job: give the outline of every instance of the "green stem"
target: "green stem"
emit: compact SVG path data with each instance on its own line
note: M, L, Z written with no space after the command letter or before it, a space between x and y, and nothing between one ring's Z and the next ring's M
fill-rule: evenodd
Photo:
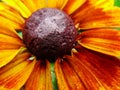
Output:
M52 80L53 90L58 90L58 87L56 77L54 67L54 63L51 63L51 72Z

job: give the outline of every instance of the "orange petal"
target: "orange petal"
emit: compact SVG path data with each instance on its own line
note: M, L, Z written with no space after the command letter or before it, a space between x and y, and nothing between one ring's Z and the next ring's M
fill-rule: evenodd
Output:
M21 45L21 40L18 38L12 37L7 35L1 34L0 35L0 42L5 42L13 44L15 43L19 45Z
M69 0L63 10L67 13L70 14L71 14L77 10L80 6L84 4L86 0Z
M111 8L113 9L106 11L101 10L103 9L97 9L91 14L87 17L80 21L80 28L86 28L84 29L93 28L99 28L103 27L101 28L106 27L120 27L120 22L119 24L120 20L120 8L116 7L115 8Z
M2 1L10 6L16 10L17 10L21 13L23 17L28 18L31 14L30 10L26 7L24 3L23 3L19 0L2 0Z
M0 26L0 34L6 35L9 36L16 38L19 38L15 30L14 29L13 30L11 26L11 30L9 26L9 28Z
M64 90L62 89L66 90L68 88L70 88L68 90L85 90L84 86L81 81L77 75L74 71L73 68L72 69L68 62L64 61L59 61L59 60L55 63L57 64L61 67L55 67L56 69L56 76L57 74L58 76L57 75L58 83L59 90ZM61 82L63 82L61 78L60 80L61 77L65 77L63 78L67 81L65 81L68 85L70 87L65 87ZM57 70L61 70L63 74L59 73L59 71L57 71ZM60 85L61 84L63 85Z
M58 59L55 64L55 68L56 76L58 84L58 86L59 90L70 90L67 82L64 76L64 74L61 68L60 63L60 59Z
M34 0L20 0L31 10L29 11L33 12L37 10L36 6L34 2ZM38 0L40 1L42 0ZM36 1L37 0L35 0L35 1ZM39 4L40 4L40 3L39 2Z
M105 90L101 83L92 72L93 71L89 71L91 70L86 66L86 64L80 61L82 59L78 60L80 59L74 57L66 56L67 59L70 64L75 71L76 72L83 83L84 87L88 90L94 90L92 89L97 90Z
M51 73L51 69L50 62L46 61L46 90L53 90L52 81Z
M94 13L96 9L102 8L104 10L110 10L114 5L114 0L106 0L108 1L104 0L87 0L76 12L71 15L71 16L76 24L77 23L79 22L82 23L82 21L86 18L91 18L89 16Z
M47 3L46 1L48 9L49 7L52 8L56 8L63 9L65 5L66 5L69 0L47 0Z
M84 67L80 64L83 64L85 66L84 69L86 68L87 69L86 72L87 70L94 76L89 79L87 80L90 81L91 79L95 79L100 83L102 84L100 85L104 87L104 89L94 89L96 90L119 90L120 88L120 60L114 57L105 55L100 53L95 52L84 48L82 47L78 47L76 48L78 52L74 52L74 56L73 54L74 59L70 59L69 62L72 64L76 71L77 72L79 73L81 68ZM76 68L78 63L79 67L78 65L79 69ZM90 76L90 74L86 74L89 76ZM95 85L95 84L96 83L92 84ZM90 86L91 88L93 87L91 86ZM82 76L81 79L83 78ZM89 81L89 83L88 86L90 83ZM92 90L93 90L93 89L89 89ZM84 70L83 72L85 72ZM84 75L86 75L85 73Z
M20 46L16 44L7 43L1 42L0 43L1 43L0 47L0 51L3 50L11 50L18 49L23 45Z
M21 88L25 83L32 71L34 67L35 61L25 60L27 61L24 61L16 65L12 68L11 68L7 71L1 74L0 75L0 90L17 90Z
M38 62L36 63L34 69L29 78L25 86L25 90L53 90L52 85L51 73L50 68L50 64L47 60L45 64L45 61L44 63L40 61L36 61Z
M120 55L120 32L119 30L103 29L94 29L96 30L92 30L86 31L84 32L79 35L79 41L78 41L80 45L81 45L92 50L93 50L104 53L110 55L119 57Z

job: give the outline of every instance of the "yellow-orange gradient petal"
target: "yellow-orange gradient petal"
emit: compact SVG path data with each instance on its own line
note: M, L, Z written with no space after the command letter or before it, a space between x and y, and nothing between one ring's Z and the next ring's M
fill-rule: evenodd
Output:
M6 27L0 26L0 34L6 35L9 36L16 38L19 38L16 31L10 27L8 28L8 27ZM12 29L9 29L10 28L11 28Z
M9 9L11 8L2 2L0 2L0 10Z
M0 50L7 50L14 49L18 49L23 46L24 46L21 39L17 37L17 38L6 35L2 34L0 34Z
M82 5L86 2L84 1L88 1L86 0L68 0L68 1L66 5L63 10L67 13L70 14L71 14L75 11Z
M47 0L32 0L35 4L36 8L39 9L47 7L47 3L46 5ZM30 0L28 0L28 1L29 1Z
M21 24L15 22L6 18L7 17L0 16L0 27L6 27L10 29L11 29L11 27L15 29L21 29L22 28Z
M111 27L120 27L120 22L119 24L120 20L120 8L116 7L115 7L110 10L105 11L101 9L99 9L93 10L95 11L88 16L79 22L80 24L80 28L81 28L85 29L83 28L87 29L92 28L96 28Z
M20 39L18 34L15 29L16 27L15 25L15 28L13 24L12 26L11 23L8 21L7 23L7 19L3 18L3 20L6 20L4 21L6 22L2 21L2 18L0 22L1 22L0 27L0 34L2 34L8 36L9 36ZM6 26L6 25L10 25L10 26Z
M29 78L25 86L25 90L53 90L52 84L51 73L50 68L50 64L47 60L46 62L37 61L35 65L34 69Z
M4 17L14 22L22 25L24 22L24 20L17 11L5 4L0 2L0 16Z
M78 39L79 44L89 49L104 53L105 54L111 55L114 56L118 56L119 58L120 54L120 32L119 30L103 29L96 29L92 30L89 30L84 32L79 35L79 41Z
M35 3L36 0L20 0L31 10L29 11L33 12L37 10ZM42 0L38 0L40 1ZM40 4L40 3L39 2L39 4Z
M50 8L54 8L63 9L65 5L66 5L69 0L48 0L46 1L48 9L50 6Z
M32 71L34 67L35 61L36 60L29 61L31 60L27 60L23 61L20 63L16 65L8 70L1 74L0 75L0 90L19 90L25 83ZM5 69L3 68L7 68L7 65L6 67L0 68L0 70Z
M55 71L58 84L58 86L59 90L85 90L84 86L79 77L78 76L71 67L68 62L60 60L61 59L58 59L55 64Z
M110 10L114 5L114 0L87 0L76 12L71 15L71 16L75 23L79 23L78 22L82 23L82 21L86 18L91 18L89 16L94 13L96 9L101 8L104 10Z
M10 69L11 68L12 68L17 65L26 60L30 58L31 54L27 52L23 52L24 50L20 53L20 51L7 65L6 64L4 68L3 66L1 70L0 68L0 74L4 73ZM8 54L10 52L9 50ZM4 54L3 57L5 56ZM7 53L6 51L5 53Z
M31 11L26 7L24 3L19 0L2 0L2 1L10 6L19 12L20 12L23 17L27 18L31 15Z
M14 30L10 29L1 29L0 32L0 67L4 66L5 65L11 61L18 53L21 49L22 51L22 48L20 47L24 46L22 42L15 32Z
M104 0L88 0L85 2L92 5L90 6L95 6L96 8L100 7L98 8L104 8L106 10L107 9L111 9L109 8L114 7L114 0L106 0L108 1Z
M116 57L109 56L99 53L86 49L82 47L78 47L76 48L78 52L74 52L73 56L71 57L67 57L69 61L73 67L80 77L87 89L88 90L120 90L120 59L114 58ZM98 82L95 82L96 81Z
M0 50L0 68L8 63L19 53L20 49L15 49L11 50Z
M3 11L5 10L0 10L0 16L4 17L12 21L21 25L22 26L24 22L24 19L17 13L7 10Z

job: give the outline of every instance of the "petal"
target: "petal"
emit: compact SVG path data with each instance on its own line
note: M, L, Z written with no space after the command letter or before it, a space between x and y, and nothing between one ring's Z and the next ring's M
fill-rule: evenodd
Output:
M5 4L0 2L0 6L1 4L0 9L0 16L4 17L14 22L22 25L24 22L24 20L18 12L12 8Z
M79 74L80 70L78 70L83 67L80 64L80 63L84 65L87 70L88 68L89 72L94 76L87 80L90 81L92 79L96 79L99 83L100 84L101 82L101 86L105 89L94 89L97 90L119 90L120 88L120 60L114 57L105 55L103 54L92 51L79 46L78 48L77 46L77 51L79 52L74 52L74 56L73 54L74 60L70 59L69 61L73 64L71 65L74 65L74 67L77 73L78 72ZM79 67L78 65L79 69L76 69L75 66L76 68L78 63ZM87 75L90 76L90 74ZM96 83L92 84L95 85L95 84ZM92 89L91 89L89 90L94 90ZM75 63L76 61L76 65ZM85 72L84 70L83 72ZM86 75L85 73L84 75ZM90 87L92 87L91 85ZM90 82L89 83L90 85Z
M93 75L92 71L88 70L90 69L84 64L86 63L83 63L80 61L81 59L81 57L79 61L79 59L75 57L66 56L67 59L70 64L75 71L76 72L83 83L84 87L88 90L94 90L92 89L97 90L105 90L100 81L98 81L98 80L94 74Z
M84 32L79 35L79 41L78 39L79 44L89 49L97 51L103 53L110 55L119 57L120 55L120 32L119 30L103 29L96 29L92 30L89 30Z
M0 67L4 66L5 65L11 61L18 53L20 51L24 49L20 48L20 47L24 46L22 42L18 36L16 35L15 31L7 29L3 29L1 30L0 31L0 45L1 43L0 48Z
M46 61L46 90L53 90L52 82L51 69L50 62Z
M44 63L40 61L36 61L38 62L36 63L34 69L29 78L25 86L25 90L53 90L52 85L51 73L50 68L50 64L47 60L45 64L45 61Z
M23 46L24 46L22 42L23 41L19 39L21 38L17 38L6 35L2 34L0 34L0 42L1 46L0 44L0 50L4 50L13 49L17 49Z
M4 50L0 50L0 68L4 66L12 60L16 55L22 51L27 50L25 48L21 48L19 49L14 49Z
M46 1L48 0L32 0L35 4L37 9L39 9L47 7Z
M63 9L65 5L66 5L69 0L47 0L46 4L47 2L47 7L50 8L54 8Z
M9 36L16 38L19 38L15 30L11 27L11 30L9 26L9 28L1 26L0 27L0 34L6 35Z
M116 7L115 8L111 8L113 9L106 11L101 10L103 9L97 9L91 14L83 20L80 21L80 28L86 28L84 29L93 28L99 28L103 27L101 28L106 27L120 27L120 22L119 24L120 20L120 8Z
M108 1L104 0L87 0L87 2L97 8L100 7L98 8L103 8L105 10L109 9L110 10L113 6L114 8L114 0L106 0Z
M16 10L18 10L21 14L23 17L28 18L31 14L30 10L26 7L24 3L23 3L19 0L2 0L2 1L10 6Z
M87 0L76 12L71 15L71 16L76 24L77 23L79 22L82 23L82 21L86 18L91 18L89 16L94 13L96 9L98 9L102 8L104 10L110 10L114 5L114 0L106 0L108 1L104 0Z
M61 60L59 59L58 59L55 64L55 71L58 84L58 86L59 90L69 90L69 87L63 73L59 62Z
M0 16L4 17L14 22L15 23L20 24L22 27L22 25L24 22L24 20L19 14L11 12L12 11L7 10L3 11L5 10L0 10Z
M84 1L88 1L86 0L69 0L63 10L67 13L70 14L72 14L74 12L86 2Z
M84 86L81 81L77 75L68 63L69 62L64 61L60 60L62 61L58 60L56 61L56 65L55 70L57 71L55 71L57 76L58 82L58 84L59 90L85 90ZM68 84L65 86L64 83ZM64 79L59 79L62 77ZM62 81L63 80L65 81Z
M35 63L34 59L33 61L27 60L24 61L16 65L5 72L1 74L0 75L0 89L3 90L17 90L21 88L25 83L33 69ZM1 68L0 67L1 70L5 68L5 67Z
M1 43L0 50L0 51L3 50L11 50L18 49L22 46L16 45L18 44L13 44L5 42L0 42Z
M0 24L1 22L0 27L6 27L10 29L12 28L15 29L21 29L22 28L21 24L17 23L6 18L2 16L0 16Z
M34 0L21 0L25 5L26 6L30 9L31 12L33 12L37 10ZM40 1L42 0L38 0ZM35 0L35 1L36 1L37 0Z
M10 9L11 8L2 2L0 2L0 10Z
M8 36L9 36L20 39L20 38L14 27L12 25L8 26L5 26L9 23L7 22L6 21L8 20L6 19L7 20L4 19L2 20L6 20L5 21L5 22L0 21L2 22L0 25L0 34L3 35L1 34Z
M21 49L16 50L16 49L12 50L0 50L0 68L8 63L19 53Z
M0 10L0 16L4 17L15 23L20 24L21 27L24 23L24 19L17 13L14 13L8 10L3 11L5 10Z
M31 56L30 53L26 52L20 52L22 53L18 53L7 65L4 65L6 66L1 68L3 69L0 69L0 74L4 73L15 66L26 60ZM10 52L9 50L8 54ZM8 52L3 52L6 53ZM24 50L23 49L23 51L24 51Z

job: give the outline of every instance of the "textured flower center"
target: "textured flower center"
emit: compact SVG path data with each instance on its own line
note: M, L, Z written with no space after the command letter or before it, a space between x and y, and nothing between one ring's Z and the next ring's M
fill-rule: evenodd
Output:
M39 59L55 59L59 57L61 57L66 54L70 54L71 49L72 49L75 43L75 40L77 33L76 29L72 20L69 16L62 11L57 9L49 8L43 8L45 9L41 9L33 13L26 21L23 32L23 40L25 44L29 51Z

